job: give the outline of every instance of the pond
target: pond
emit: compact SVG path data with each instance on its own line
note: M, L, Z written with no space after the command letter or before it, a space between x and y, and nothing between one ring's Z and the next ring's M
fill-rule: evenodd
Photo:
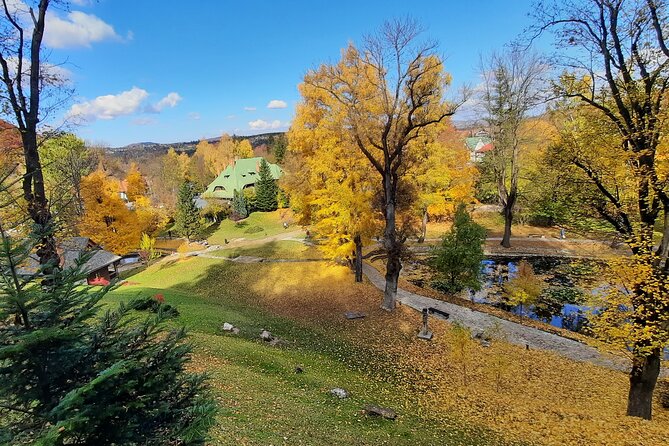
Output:
M468 298L475 303L492 305L520 316L542 321L557 327L587 334L588 328L587 316L592 309L586 305L588 292L598 285L597 279L602 266L598 261L557 257L534 257L518 258L495 257L483 261L482 268L484 278L481 290L475 293L469 293ZM504 296L502 286L509 280L517 276L519 262L523 260L527 261L536 273L545 283L545 287L536 304L531 306L511 305ZM413 266L413 275L409 280L421 288L432 283L432 272L425 260L418 260ZM466 292L459 297L467 298Z

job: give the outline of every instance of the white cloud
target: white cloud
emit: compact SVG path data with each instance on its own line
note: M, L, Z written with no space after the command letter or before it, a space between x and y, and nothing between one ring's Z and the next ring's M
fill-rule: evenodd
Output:
M256 107L253 107L247 106L243 108L245 112L246 111L256 111Z
M235 119L237 116L233 114L229 114L231 115L227 115L226 118L227 119Z
M94 15L85 13L80 11L71 11L64 17L60 17L54 13L50 12L47 13L44 39L46 45L53 48L84 47L90 47L92 43L107 40L123 40L123 38L117 34L113 27Z
M175 92L171 92L155 104L152 104L146 107L146 111L150 113L160 113L164 109L168 107L173 108L183 99L179 94Z
M201 115L199 113L195 112L192 112L188 114L189 119L194 120L199 120L201 119Z
M267 108L272 109L279 109L286 108L288 104L284 101L275 99L273 100L272 100L267 104Z
M93 0L71 0L73 4L80 6L87 6L91 5L92 1Z
M96 119L110 120L120 116L132 114L139 110L142 103L148 96L148 91L134 86L131 90L125 91L116 95L110 95L100 96L91 101L87 101L82 103L73 105L67 114L67 118L76 118L88 121L92 121Z
M257 119L259 120L252 121L248 123L249 127L253 130L262 130L277 129L282 127L282 123L278 120L270 121L272 122L265 121L261 119Z

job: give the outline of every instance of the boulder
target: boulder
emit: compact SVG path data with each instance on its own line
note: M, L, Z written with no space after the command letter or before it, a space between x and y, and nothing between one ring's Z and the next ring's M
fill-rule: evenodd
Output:
M349 397L349 392L346 390L342 388L332 388L329 393L334 396L340 399L344 399Z
M386 419L393 420L397 418L397 413L392 409L384 407L372 405L368 405L363 408L366 415L372 416L381 417Z
M226 322L226 323L223 324L222 329L223 331L230 332L235 328L232 324Z
M266 330L262 330L260 337L263 341L267 342L271 342L274 338L274 336L270 332Z
M233 332L231 333L236 335L240 333L240 329L236 327L233 327L231 331L231 332Z
M349 311L344 314L346 319L350 320L361 319L366 317L366 314L362 312L354 311Z

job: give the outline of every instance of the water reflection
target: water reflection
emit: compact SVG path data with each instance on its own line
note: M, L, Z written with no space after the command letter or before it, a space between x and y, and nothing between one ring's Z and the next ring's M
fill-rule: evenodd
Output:
M584 291L576 286L575 282L585 274L584 270L592 270L581 261L575 262L569 259L551 258L532 258L522 259L531 264L535 272L543 277L547 286L535 305L527 306L511 306L503 295L502 288L503 284L517 275L519 258L510 259L498 258L482 261L482 268L484 279L482 289L474 293L470 293L470 298L473 302L492 305L520 316L542 321L557 327L579 332L585 331L588 325L587 315L592 309L584 304Z

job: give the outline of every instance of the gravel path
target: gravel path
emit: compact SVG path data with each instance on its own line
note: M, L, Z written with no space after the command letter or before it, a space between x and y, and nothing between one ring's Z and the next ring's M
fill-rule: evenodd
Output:
M418 311L422 311L423 308L432 307L447 312L450 316L449 321L458 323L470 329L475 333L484 331L489 328L498 327L508 342L530 348L552 351L576 361L588 362L611 369L628 372L631 364L626 359L602 353L596 349L585 344L534 328L506 320L486 313L475 311L465 307L412 293L398 288L397 295L398 301ZM374 268L367 264L363 264L363 271L372 284L383 291L385 285L385 278ZM436 313L433 317L439 317Z

